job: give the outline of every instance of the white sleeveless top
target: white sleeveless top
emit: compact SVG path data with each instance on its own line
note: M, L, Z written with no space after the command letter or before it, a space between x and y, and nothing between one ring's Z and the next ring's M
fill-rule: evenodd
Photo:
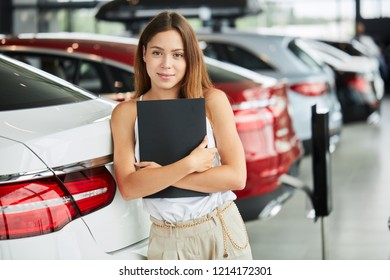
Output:
M160 220L164 220L170 222L179 222L199 218L213 211L217 207L222 205L227 201L236 199L236 195L231 191L226 191L222 192L212 193L210 195L197 197L167 198L143 198L144 209L153 217ZM215 141L212 128L210 121L206 118L207 133L208 141L208 147L215 147ZM136 161L139 162L139 153L138 122L136 118L135 123L135 153ZM220 161L217 157L213 165L216 166L220 165ZM139 100L142 101L142 95Z

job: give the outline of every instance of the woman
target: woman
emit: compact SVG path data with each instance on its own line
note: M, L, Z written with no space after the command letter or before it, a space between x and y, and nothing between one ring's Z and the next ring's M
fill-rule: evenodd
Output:
M239 190L244 188L246 181L246 166L243 148L236 130L232 109L225 93L213 87L208 76L202 54L194 31L183 16L172 12L162 12L152 19L141 34L135 60L135 95L133 99L119 104L113 112L111 122L114 145L114 166L119 189L125 200L143 197L144 208L150 213L152 223L151 227L148 254L148 259L251 259L252 257L245 226L234 202L236 197L232 190ZM174 163L162 166L154 162L139 162L139 153L137 129L137 101L148 100L179 99L177 98L205 98L206 110L207 136L189 155ZM172 185L183 189L209 193L208 196L172 198L144 198ZM215 164L215 158L222 159Z

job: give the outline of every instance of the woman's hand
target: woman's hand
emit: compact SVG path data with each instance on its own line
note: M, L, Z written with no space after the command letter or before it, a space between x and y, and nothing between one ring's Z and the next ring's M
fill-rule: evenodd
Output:
M190 162L193 172L203 172L213 167L213 163L217 152L218 152L217 148L207 148L207 142L208 144L207 136L206 136L198 147L197 147L190 153L188 157L190 160Z

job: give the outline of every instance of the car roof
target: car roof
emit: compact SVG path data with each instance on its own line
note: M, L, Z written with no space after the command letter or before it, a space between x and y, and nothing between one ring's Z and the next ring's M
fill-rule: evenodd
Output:
M227 29L222 29L221 32L213 32L207 29L201 29L197 30L197 34L200 36L204 36L225 37L229 37L229 36L233 37L260 38L268 40L290 40L295 38L299 38L296 36L289 35L274 33L270 33L258 32L254 30L242 30L231 28L225 28Z
M87 33L71 33L62 32L58 33L24 33L17 36L7 36L4 40L0 41L0 47L6 45L9 47L20 46L24 46L30 48L48 48L71 52L76 49L79 52L90 54L109 59L129 65L133 65L138 39L134 38L110 35L106 35ZM267 86L275 84L276 79L262 75L235 65L229 64L206 57L205 62L230 72L233 71L252 80ZM128 52L130 60L125 62L126 56L122 55Z
M4 48L5 46L15 48L15 47L38 48L44 48L62 50L70 53L77 49L77 52L91 55L95 55L116 61L128 64L128 61L123 61L123 53L127 53L129 54L128 58L132 64L134 59L134 55L138 44L138 39L118 36L87 33L70 33L63 32L59 33L24 33L17 36L5 36L0 42L0 48ZM116 52L111 51L114 45L117 50Z
M288 46L290 42L294 41L301 47L302 43L299 37L288 36L275 34L262 34L255 32L250 32L232 31L230 30L226 32L216 33L199 33L198 37L200 41L219 43L232 45L243 49L261 58L266 61L276 69L275 71L265 71L260 73L275 75L290 75L288 76L306 75L313 72L305 63L290 51ZM310 56L319 66L320 61L313 57L313 52ZM306 48L305 50L306 54L308 51Z

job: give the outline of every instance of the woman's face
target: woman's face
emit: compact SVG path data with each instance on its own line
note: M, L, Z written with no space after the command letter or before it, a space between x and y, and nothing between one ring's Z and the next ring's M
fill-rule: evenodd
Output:
M185 74L186 68L186 62L184 46L180 34L175 30L171 30L159 33L158 33L151 39L144 50L144 60L146 64L146 68L151 81L152 91L156 90L175 90L175 94L178 94L180 83Z

